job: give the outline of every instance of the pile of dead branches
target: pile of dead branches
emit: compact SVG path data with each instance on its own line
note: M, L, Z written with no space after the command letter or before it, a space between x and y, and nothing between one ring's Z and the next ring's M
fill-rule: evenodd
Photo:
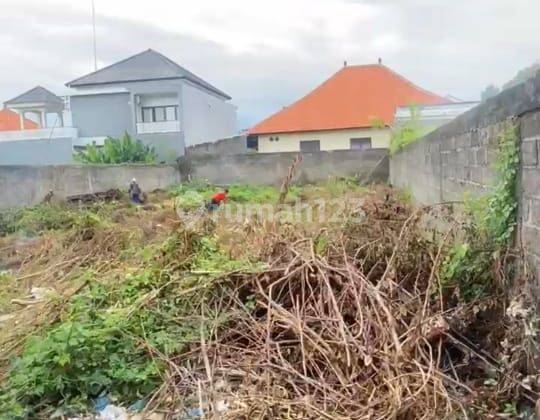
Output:
M328 235L321 247L321 237L307 238L280 235L268 238L267 269L256 275L232 274L218 283L229 292L206 303L210 313L225 312L231 321L208 336L201 333L200 346L168 362L172 367L164 392L176 395L197 394L205 411L216 414L225 399L229 407L219 417L252 419L301 418L351 418L355 419L484 417L503 412L508 401L533 405L537 397L535 379L526 375L523 318L507 315L509 296L495 291L489 296L467 302L445 299L437 272L444 259L444 241L427 241L419 226L421 212L413 212L387 198L376 202L367 202L363 210L368 214L362 221L348 224L336 235Z

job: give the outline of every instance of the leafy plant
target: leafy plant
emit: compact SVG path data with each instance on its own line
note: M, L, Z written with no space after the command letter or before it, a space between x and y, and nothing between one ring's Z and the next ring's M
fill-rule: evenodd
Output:
M194 286L206 283L211 286L219 274L242 269L253 269L251 262L233 260L218 245L214 237L175 233L156 249L153 258L136 272L125 274L123 281L104 284L96 282L89 276L90 288L73 298L63 319L42 335L28 338L22 355L15 360L6 383L0 391L0 413L10 419L58 415L67 415L86 411L92 399L104 393L110 394L121 403L131 403L150 394L158 385L165 367L154 354L160 354L171 357L186 350L189 345L200 340L201 329L207 334L229 320L228 314L209 308L204 316L198 316L208 293L219 293L219 285L190 292ZM184 270L181 277L173 276L173 264L183 257L185 261L177 268Z
M65 230L73 228L84 229L95 227L103 223L104 219L112 210L112 206L108 204L103 204L99 203L89 207L80 209L66 204L41 204L31 207L20 209L7 211L0 214L0 236L2 236L16 232L20 232L26 235L38 235L45 231L56 230Z
M9 272L0 270L0 313L3 313L6 308L10 306L10 300L17 291L17 282L15 277Z
M214 275L222 274L242 269L245 270L252 270L252 264L248 261L231 259L227 254L220 250L215 237L209 236L203 236L200 241L200 249L192 263L191 267L192 271L197 272Z
M272 186L258 185L231 185L229 188L229 200L240 203L276 203L279 197L279 193L278 189Z
M517 179L519 162L519 152L517 143L518 133L518 127L513 125L508 125L503 132L499 139L497 156L495 166L495 170L497 174L497 182L493 190L488 197L488 203L485 220L485 224L493 239L497 245L503 246L508 244L514 231L516 224L517 205L516 198Z
M0 212L0 237L13 233L17 230L17 223L21 217L21 211L17 209L11 209Z
M512 418L517 418L518 416L517 404L516 402L512 402L510 403L506 403L504 404L502 413L507 416L512 416Z
M176 205L185 210L193 210L203 207L205 201L203 196L199 193L195 191L189 190L182 194L178 196L176 201Z
M104 141L104 145L100 147L94 144L87 146L85 150L78 153L73 157L80 162L90 164L110 164L133 163L154 163L157 157L154 148L143 144L140 140L133 140L130 135L126 132L122 138L113 138L109 137Z
M279 193L278 189L272 186L260 185L245 185L233 184L227 187L229 191L228 198L231 202L242 203L276 203L278 199ZM190 196L192 191L202 195L207 201L219 190L223 189L223 187L214 186L203 180L195 180L191 182L181 184L169 190L172 196ZM298 188L292 188L290 192L292 196L298 195Z
M479 296L489 289L490 269L494 258L500 250L509 245L516 225L517 208L516 195L517 177L519 162L519 153L517 143L518 135L517 126L509 123L499 136L497 156L495 169L497 176L495 185L487 195L475 199L466 198L464 209L468 221L464 226L465 242L454 244L441 269L440 275L444 286L458 285L461 296L468 300Z
M372 128L377 129L381 129L385 127L385 123L383 119L381 118L373 118L370 120L371 126Z
M423 126L420 122L420 114L418 108L415 106L409 106L411 118L402 125L397 128L392 134L390 142L390 153L393 154L410 144L423 137L433 131L434 131L435 127L429 126Z

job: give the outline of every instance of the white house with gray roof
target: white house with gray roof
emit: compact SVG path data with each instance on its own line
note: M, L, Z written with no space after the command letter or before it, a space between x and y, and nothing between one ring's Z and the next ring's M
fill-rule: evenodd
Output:
M3 104L6 108L19 114L20 125L16 131L0 131L0 165L41 165L64 164L72 163L74 141L77 137L77 128L63 126L65 113L64 99L41 86L37 86ZM35 122L28 128L29 121Z
M16 131L1 131L0 136L0 165L36 165L65 164L73 162L73 148L82 147L92 143L103 144L106 137L121 137L126 131L134 138L154 147L158 155L158 162L172 162L185 153L186 147L234 136L237 132L236 123L236 107L230 103L231 97L225 93L156 51L150 49L65 84L70 90L66 96L60 97L42 87L38 86L4 103L4 106L20 114L21 129ZM23 127L26 116L38 124L39 129Z
M150 49L65 84L71 89L68 103L72 124L79 131L75 146L81 146L94 142L99 145L107 136L120 137L126 130L131 136L155 147L160 161L173 161L184 153L185 147L236 135L236 107L228 101L232 98L225 93L156 51Z
M31 115L30 119L38 123L41 129L47 128L47 114L55 114L60 122L59 126L63 126L63 119L64 103L63 99L41 86L37 86L32 89L4 103L5 107L19 113L21 125L21 130L25 130L24 122L28 115Z

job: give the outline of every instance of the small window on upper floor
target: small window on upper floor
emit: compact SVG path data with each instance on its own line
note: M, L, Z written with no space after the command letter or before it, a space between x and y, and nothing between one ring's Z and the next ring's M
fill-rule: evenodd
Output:
M350 149L353 150L365 150L370 149L372 148L371 139L372 138L367 137L365 138L351 138L350 141Z
M166 114L165 107L155 107L154 110L154 121L157 122L161 122L166 121Z
M165 108L165 116L167 121L174 121L178 119L176 113L177 115L177 107L175 106L169 106Z
M145 122L152 122L153 120L153 109L151 108L143 108L142 111L142 121Z
M142 107L142 122L155 122L174 121L178 121L178 106L174 105L167 106Z

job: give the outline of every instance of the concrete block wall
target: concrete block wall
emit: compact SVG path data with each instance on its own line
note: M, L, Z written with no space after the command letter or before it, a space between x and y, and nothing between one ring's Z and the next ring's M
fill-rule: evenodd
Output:
M285 152L281 153L262 153L214 156L210 155L185 157L189 160L180 164L187 168L184 178L188 175L192 178L201 178L217 184L239 183L250 184L280 185L286 175L294 159L299 154L296 152ZM341 177L356 176L364 182L386 182L388 178L388 157L386 149L371 149L363 151L326 151L303 154L303 162L299 165L294 181L301 183L307 183L323 181L331 177Z
M251 153L255 153L255 151L247 148L247 135L240 135L224 139L221 139L214 142L208 142L186 147L186 155L193 156L197 156L216 155L220 156L227 155Z
M180 175L175 165L68 165L64 166L0 166L0 209L32 205L40 203L51 189L56 197L63 198L73 195L105 191L112 188L127 189L128 185L132 178L136 178L143 190L150 191L160 188L166 188L180 182Z
M440 159L437 153L434 153L435 148L431 143L419 141L409 146L406 153L397 153L390 157L390 183L397 188L407 189L418 202L423 203L433 203L443 201L441 185L440 166Z
M131 179L136 177L143 191L151 191L158 188L163 189L186 180L187 174L182 175L182 165L135 165L77 165L55 166L0 166L0 209L39 204L51 189L56 197L63 198L73 195L103 191L113 188L126 189ZM297 153L271 153L269 154L249 154L217 156L213 155L197 156L188 158L189 175L193 178L203 178L213 183L220 184L240 183L253 184L280 185ZM388 178L388 158L386 149L373 149L364 151L341 151L310 153L304 154L295 181L304 183L322 181L334 176L357 176L365 182L386 182Z
M440 202L461 200L467 195L478 195L486 193L495 181L493 166L496 155L498 139L505 126L505 122L495 122L483 127L470 127L467 131L443 132L437 131L412 144L391 157L390 174L390 181L395 187L408 189L417 201L424 204L431 204Z
M494 164L499 136L508 121L518 124L520 133L519 143L520 156L519 186L516 198L519 210L518 231L518 241L523 245L535 272L538 286L540 278L540 80L540 72L535 77L490 99L462 115L394 155L390 159L390 177L392 185L408 189L418 202L426 204L463 199L466 193L476 196L487 191L494 182Z
M525 114L521 118L520 124L521 140L521 175L520 192L521 196L520 205L520 230L522 243L530 256L536 271L536 278L540 280L540 159L539 155L540 137L540 111L536 110Z

